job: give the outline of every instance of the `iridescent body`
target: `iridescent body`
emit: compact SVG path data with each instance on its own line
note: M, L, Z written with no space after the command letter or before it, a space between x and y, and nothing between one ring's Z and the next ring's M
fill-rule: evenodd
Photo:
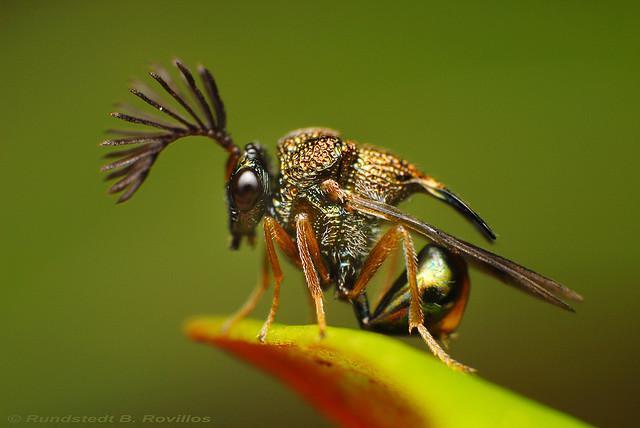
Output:
M463 314L469 294L470 285L466 263L460 258L449 253L445 250L433 245L427 245L418 255L418 263L419 269L417 277L421 298L422 309L425 316L425 323L430 331L439 338L444 339L457 328ZM389 334L406 334L408 323L408 309L410 301L410 293L405 272L394 283L389 291L382 299L380 303L373 312L370 324L371 329Z
M323 301L324 291L334 286L337 297L352 304L361 328L391 334L408 334L417 331L434 355L455 370L469 371L473 370L453 360L438 344L437 339L444 339L458 327L468 299L470 286L466 262L475 264L511 285L561 308L572 310L559 296L572 300L582 300L580 295L555 281L500 256L456 238L396 208L398 204L414 193L423 193L442 200L468 219L491 241L496 238L487 224L465 202L436 180L421 172L410 163L389 152L342 138L337 131L325 128L304 128L289 133L278 142L277 151L278 171L273 171L266 152L259 144L249 143L242 149L235 144L226 128L226 112L213 76L205 67L198 67L204 93L198 86L191 72L178 60L176 65L195 103L189 101L164 69L149 74L180 107L178 111L158 98L132 88L131 93L166 116L157 117L131 109L132 113L111 113L118 119L151 127L154 131L114 130L120 137L104 141L103 146L134 145L134 148L109 153L107 157L116 159L101 169L110 172L106 179L119 179L109 190L110 194L122 192L117 202L129 200L146 179L159 154L172 143L188 136L210 137L228 153L225 174L231 248L236 250L245 238L253 245L257 228L262 225L265 248L259 283L247 301L227 323L226 328L252 311L270 283L270 275L274 280L272 306L258 338L263 341L276 315L283 273L279 261L278 250L303 272L322 336L326 325ZM388 280L374 309L370 311L367 287L382 264L396 252L404 254L405 271L395 282ZM419 234L431 242L417 254L411 234Z
M280 166L273 197L274 216L287 232L295 236L295 216L302 211L308 215L319 243L321 254L331 276L331 282L323 284L323 289L335 285L338 298L347 300L364 263L372 248L381 236L381 220L373 216L349 211L342 204L328 202L321 185L327 179L335 180L344 190L391 205L396 205L415 192L424 191L424 187L412 180L431 180L413 165L386 151L340 138L338 131L324 128L307 128L290 132L278 142L277 152ZM437 328L436 322L444 318L448 311L455 307L456 299L460 299L460 306L463 310L468 294L460 292L466 277L466 265L461 258L452 263L445 250L430 245L419 260L419 284L422 297L422 309L433 330ZM367 301L363 297L353 302L362 327L394 334L407 334L410 296L405 272L394 284L373 314L369 314ZM457 327L457 323L445 332L450 333Z
M295 214L302 210L309 214L324 257L334 275L333 279L339 291L349 289L373 245L380 238L380 221L374 217L357 213L348 213L341 204L327 202L320 183L327 179L333 179L344 189L387 203L396 204L413 192L413 186L403 186L400 182L418 176L414 167L390 154L340 139L336 131L312 128L295 132L282 139L278 145L278 158L280 162L280 171L277 177L277 187L273 200L276 218L291 233L295 228L294 222Z

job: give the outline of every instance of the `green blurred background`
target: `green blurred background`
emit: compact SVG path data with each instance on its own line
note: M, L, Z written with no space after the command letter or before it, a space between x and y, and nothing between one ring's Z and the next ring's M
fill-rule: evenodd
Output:
M229 313L241 304L258 277L259 252L248 248L229 253L222 176L223 152L204 139L174 146L161 157L144 187L130 203L116 207L98 173L104 129L118 124L107 116L116 100L134 101L126 91L130 77L143 78L150 63L168 64L177 54L190 66L202 61L214 71L227 105L231 132L240 144L256 138L272 150L278 137L294 128L318 124L338 128L348 137L392 149L448 184L484 216L501 236L492 249L564 282L587 298L573 315L534 300L474 271L471 301L452 352L456 358L479 369L484 378L601 426L631 426L637 409L638 359L638 180L636 174L640 128L640 11L636 3L592 2L472 2L449 5L442 2L246 2L63 2L1 1L0 46L3 56L0 150L1 175L3 372L2 423L8 414L106 414L209 415L217 426L327 425L304 402L270 378L216 350L191 343L182 336L181 323L191 315ZM442 204L416 196L407 209L457 236L485 245L475 230ZM279 322L304 323L309 319L301 274L287 267ZM329 323L357 328L349 307L327 296ZM265 317L268 297L254 315ZM475 397L451 397L462 405Z

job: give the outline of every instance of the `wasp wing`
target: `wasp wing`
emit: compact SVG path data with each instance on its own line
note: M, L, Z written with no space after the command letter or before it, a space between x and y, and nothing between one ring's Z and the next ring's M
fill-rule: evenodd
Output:
M430 177L426 176L415 179L409 180L409 182L415 183L422 187L426 193L443 201L451 206L461 214L469 221L491 242L495 240L496 236L491 228L478 213L475 212L464 200L440 183Z
M393 206L345 192L343 196L347 199L348 205L351 209L389 221L400 224L424 236L436 244L454 253L462 256L470 262L481 268L485 269L502 280L515 287L547 302L570 311L574 311L572 307L556 296L556 294L570 300L581 301L582 297L574 291L553 280L500 256L454 237L401 211Z

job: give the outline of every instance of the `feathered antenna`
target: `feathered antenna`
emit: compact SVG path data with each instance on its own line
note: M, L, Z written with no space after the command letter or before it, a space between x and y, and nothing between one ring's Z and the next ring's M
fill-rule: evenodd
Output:
M240 154L239 148L235 146L230 135L226 129L226 112L213 76L205 67L199 65L198 70L208 101L198 87L192 73L178 60L174 60L175 64L197 104L203 119L195 111L164 69L158 68L149 75L184 109L189 118L166 106L157 95L152 95L150 90L131 88L130 92L157 110L171 118L171 122L165 122L160 117L129 108L126 113L115 112L110 115L121 120L154 128L156 131L122 130L108 130L119 137L102 141L101 146L111 146L138 145L131 149L120 150L107 154L105 158L116 158L116 160L102 167L101 171L112 171L106 176L107 180L121 178L109 188L108 193L122 193L117 202L124 202L131 198L147 177L152 166L160 153L171 143L185 136L206 136L212 138L229 153L226 170L226 177L228 177Z

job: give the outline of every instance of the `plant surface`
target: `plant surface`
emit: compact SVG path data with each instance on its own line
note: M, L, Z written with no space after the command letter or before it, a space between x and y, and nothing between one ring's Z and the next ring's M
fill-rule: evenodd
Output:
M196 341L211 344L277 377L332 421L343 426L356 427L483 427L556 427L585 426L576 419L485 381L478 376L454 372L433 358L428 352L415 349L391 337L354 329L328 328L326 337L319 340L317 325L295 326L273 325L265 343L259 343L256 337L262 323L254 320L245 320L238 323L226 334L222 334L220 329L225 318L205 317L191 320L186 327L187 334Z

